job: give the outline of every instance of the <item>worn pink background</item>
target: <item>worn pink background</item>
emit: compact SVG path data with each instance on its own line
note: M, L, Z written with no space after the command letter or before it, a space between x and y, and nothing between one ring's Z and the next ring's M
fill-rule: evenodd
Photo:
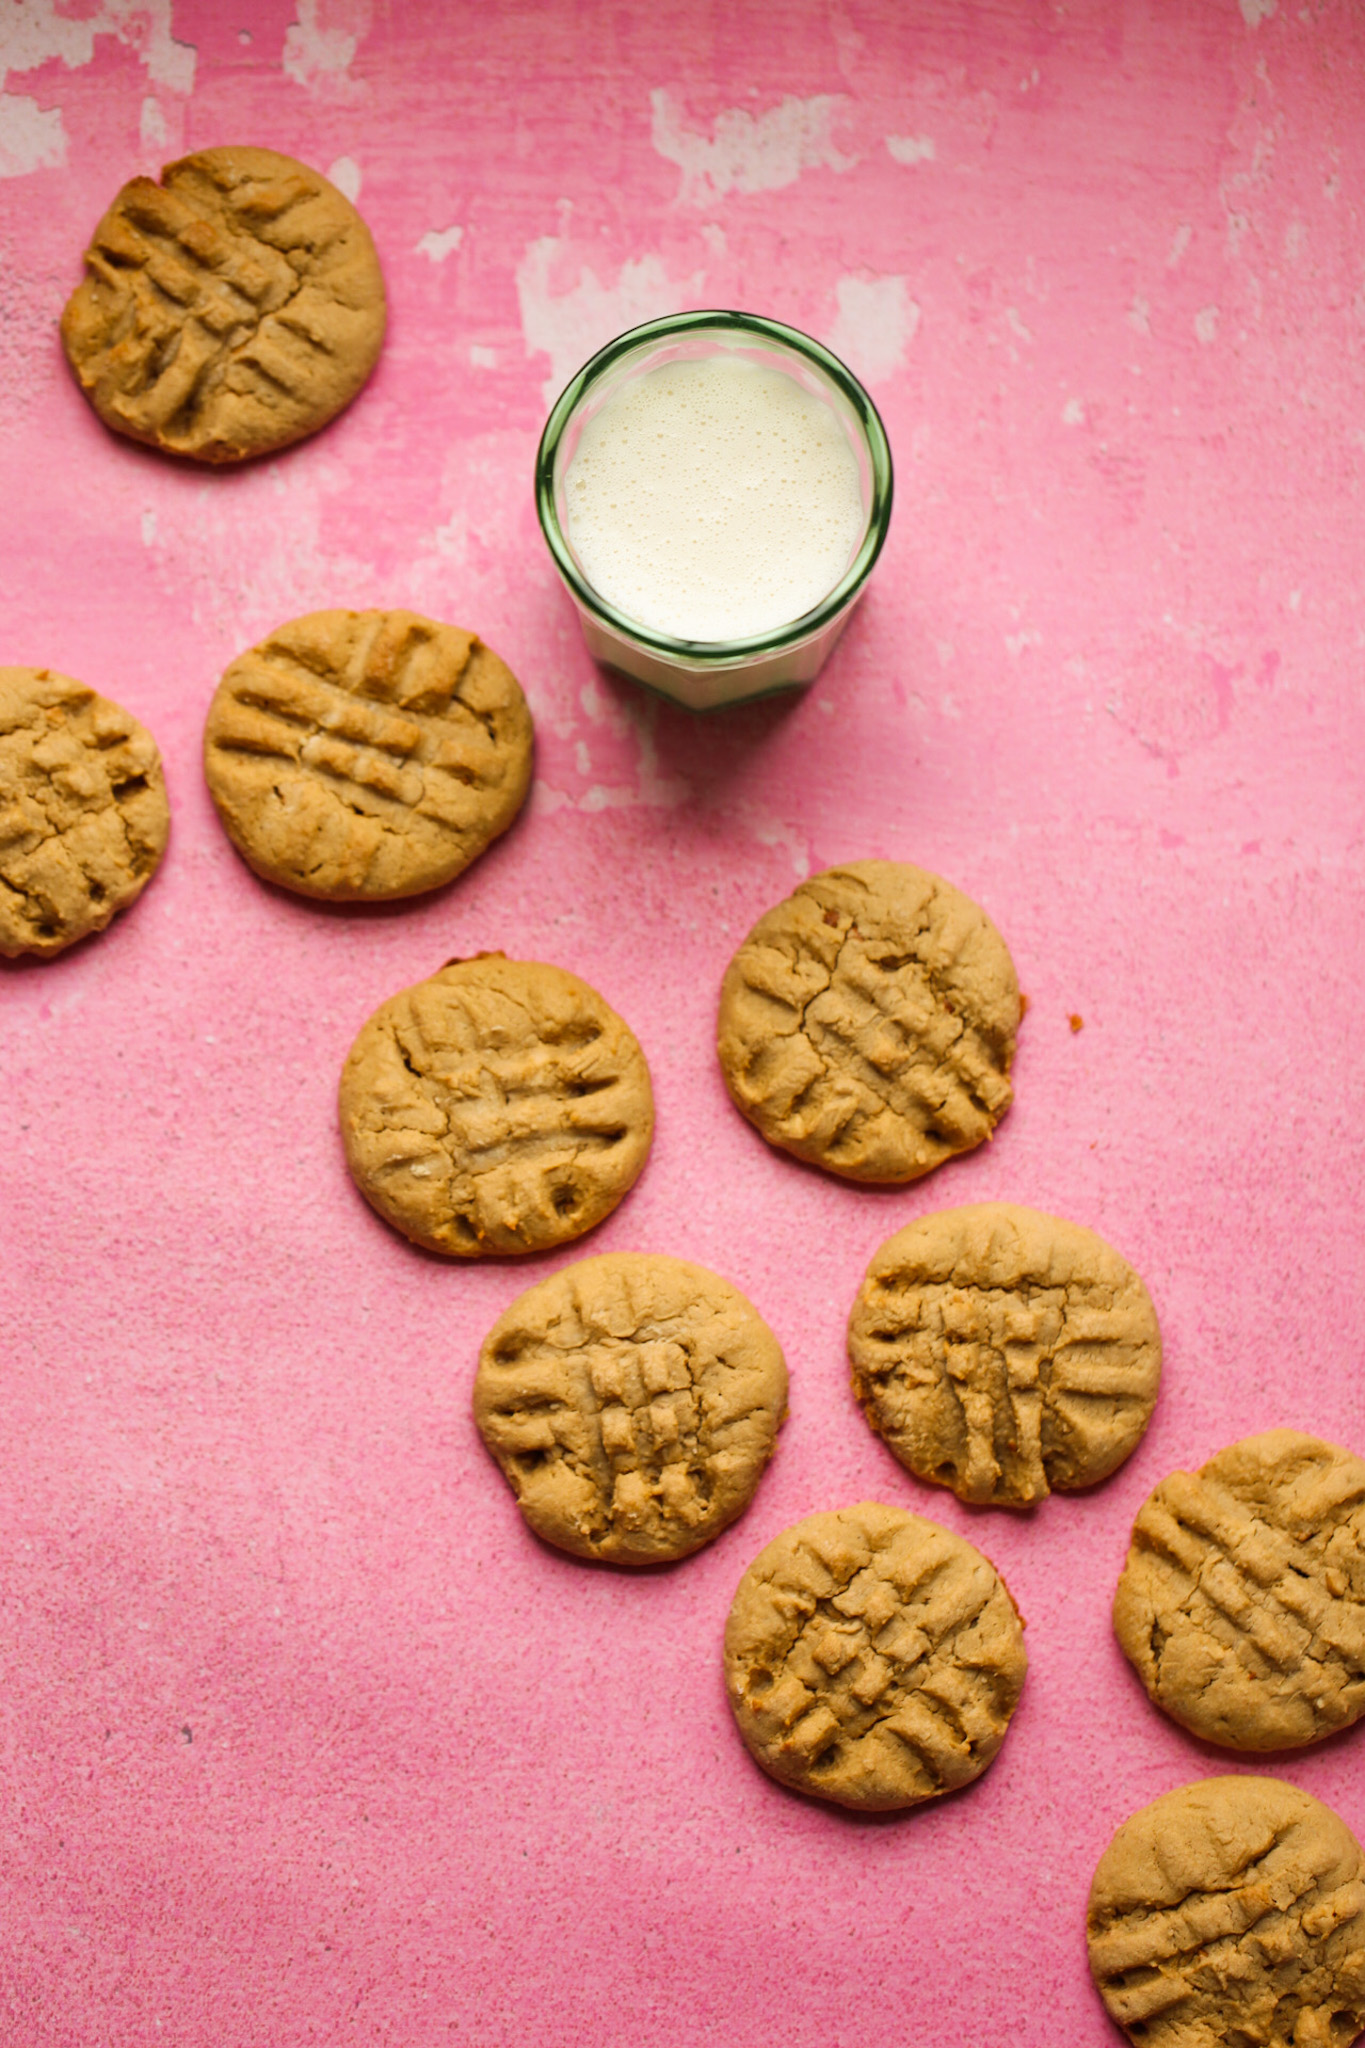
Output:
M133 913L56 962L1 971L0 2038L21 2048L290 2048L303 2043L909 2048L1116 2041L1087 1983L1081 1925L1090 1869L1119 1819L1169 1786L1225 1765L1151 1711L1111 1640L1107 1607L1134 1508L1163 1473L1257 1427L1291 1423L1365 1450L1361 1357L1362 670L1365 665L1365 15L1348 0L710 0L458 0L0 0L0 661L61 667L144 717L164 749L175 823L166 865ZM482 946L566 964L598 985L639 1031L657 1081L658 1141L639 1188L585 1249L654 1248L710 1262L750 1292L788 1348L792 1415L751 1513L695 1561L647 1575L588 1568L536 1546L472 1431L468 1389L481 1332L549 1264L450 1266L413 1251L366 1210L344 1174L332 1096L359 1022L394 989ZM831 339L873 385L899 464L896 519L873 590L825 677L804 697L696 722L593 670L538 540L529 472L548 397L594 346L639 318L691 304L748 305ZM274 461L224 475L177 467L104 433L65 374L55 329L88 229L125 176L225 140L278 146L358 189L392 292L389 343L371 387L330 432ZM328 912L257 884L218 831L197 767L204 707L228 658L289 615L320 605L409 604L478 628L522 676L538 722L535 796L518 827L451 891L390 913ZM840 1186L772 1154L728 1107L710 1049L721 968L755 916L818 865L872 854L937 868L989 907L1030 993L1012 1112L989 1150L901 1193ZM1167 1380L1147 1441L1108 1488L1022 1516L968 1512L907 1478L866 1431L848 1391L842 1324L866 1259L889 1230L933 1207L996 1196L1096 1225L1147 1275L1167 1337ZM1030 1680L1001 1758L979 1786L932 1809L869 1824L780 1792L750 1765L728 1722L717 1649L732 1586L755 1549L797 1516L871 1495L966 1530L1003 1569L1029 1621ZM1365 1825L1365 1733L1272 1766Z

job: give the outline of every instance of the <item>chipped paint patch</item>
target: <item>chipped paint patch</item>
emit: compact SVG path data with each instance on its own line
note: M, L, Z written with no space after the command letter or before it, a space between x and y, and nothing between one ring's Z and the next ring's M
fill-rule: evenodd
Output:
M461 244L465 231L462 225L454 225L442 231L431 230L424 234L415 246L416 252L426 255L433 264L441 264Z
M702 273L680 281L670 280L660 257L650 254L623 264L614 285L605 287L594 272L579 264L574 282L562 291L555 291L556 278L574 267L568 243L557 237L543 237L529 246L516 275L522 329L528 354L547 353L552 372L541 388L547 404L552 403L570 377L603 345L628 328L678 310L701 290Z
M70 70L92 63L97 37L111 35L139 56L152 82L183 94L192 90L197 55L193 45L176 40L172 32L172 0L106 0L82 19L73 19L53 0L8 0L0 9L0 84L8 74L24 73L56 60Z
M683 125L682 111L667 88L651 92L653 147L683 172L678 203L707 206L734 190L742 194L777 190L793 184L805 170L827 168L839 173L852 169L858 158L845 156L834 146L832 123L845 104L841 95L822 95L803 100L787 94L778 105L757 116L739 108L724 109L716 118L711 137Z
M1061 418L1065 425L1075 427L1084 425L1086 418L1085 408L1082 400L1073 397L1066 402L1062 410Z
M659 708L657 701L608 696L594 676L580 691L581 708L598 734L591 747L580 737L574 747L574 771L582 782L604 767L623 773L625 780L595 781L578 794L554 786L539 778L534 785L533 798L536 809L547 814L566 809L591 814L609 810L672 809L688 801L692 785L682 776L661 774L655 732ZM594 751L606 760L600 765L594 758Z
M350 67L370 26L369 0L297 0L296 18L286 32L282 61L283 72L316 99L346 101L358 99L364 90L362 83L350 76Z
M142 145L151 152L165 151L169 141L169 132L164 111L159 101L153 96L147 96L142 101L139 132Z
M5 93L0 95L0 178L23 176L41 169L62 167L67 161L67 139L60 107L43 110L32 97Z
M936 147L933 139L927 136L895 136L889 135L884 138L886 147L895 162L904 165L909 165L936 160Z
M867 384L883 383L904 365L906 348L916 332L921 318L919 305L908 296L906 277L900 276L866 279L850 275L839 280L835 290L839 314L828 336L828 345Z
M355 205L359 197L362 185L362 172L355 159L344 155L333 162L326 175L348 201Z
M1203 308L1195 315L1193 326L1197 340L1203 345L1210 345L1216 341L1220 314L1218 306L1208 306Z
M1035 629L1026 628L1014 634L1007 634L1003 636L1005 647L1013 659L1018 660L1032 647L1042 645L1042 634Z
M1241 14L1246 25L1253 29L1259 26L1261 22L1271 19L1277 12L1277 0L1239 0Z

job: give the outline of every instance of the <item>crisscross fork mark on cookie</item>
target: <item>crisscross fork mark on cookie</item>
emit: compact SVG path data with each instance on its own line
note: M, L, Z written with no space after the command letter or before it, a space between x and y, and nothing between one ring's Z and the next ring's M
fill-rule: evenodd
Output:
M382 1006L360 1032L343 1074L340 1108L349 1159L360 1188L382 1215L415 1241L454 1256L542 1249L580 1235L612 1210L639 1174L652 1134L652 1097L645 1063L633 1035L593 989L559 968L483 956L451 966Z
M761 920L729 965L722 994L719 1036L720 1059L735 1103L773 1143L851 1178L907 1181L986 1139L1012 1099L1008 1076L1018 1018L1018 990L1002 940L975 905L937 877L892 863L864 862L814 877Z
M46 670L0 668L0 954L49 956L104 925L137 897L159 862L168 840L169 816L158 752L150 734L118 706L76 681Z
M230 148L206 151L166 167L161 184L139 177L124 187L99 225L86 259L88 276L67 307L62 333L72 365L106 422L129 434L203 459L228 460L284 444L324 423L355 394L374 364L384 329L383 283L367 229L341 193L307 167L269 151Z
M1087 1930L1091 1971L1107 2008L1132 2039L1166 2048L1201 2048L1213 2040L1258 2042L1269 2048L1344 2048L1356 2039L1365 2010L1365 1870L1356 1840L1332 1811L1286 1784L1259 1778L1223 1778L1176 1789L1121 1827L1095 1874Z
M916 1516L866 1504L837 1514L813 1516L771 1544L745 1575L727 1626L727 1671L733 1708L747 1744L773 1776L850 1806L889 1807L917 1803L974 1780L995 1756L1022 1687L1025 1663L1018 1616L995 1570L972 1546Z
M811 1112L810 1131L834 1153L850 1124L886 1110L916 1126L929 1147L942 1146L945 1155L981 1142L1010 1094L975 1052L962 1019L940 1020L932 1015L934 981L918 952L891 954L851 926L843 931L824 986L797 1004L783 987L788 963L757 954L744 962L745 986L787 1009L789 1026L746 1070L785 1119ZM918 1007L926 1014L927 1029L916 1033L908 1022ZM928 909L916 937L928 937Z
M305 893L337 899L382 898L419 892L454 879L513 820L529 787L533 733L524 698L510 670L473 635L405 611L315 614L292 622L231 664L214 698L205 732L205 767L212 794L233 842L258 872Z
M1220 1452L1197 1476L1176 1472L1159 1485L1139 1513L1113 1610L1120 1642L1155 1701L1205 1738L1240 1748L1261 1749L1310 1743L1365 1714L1365 1462L1295 1432L1270 1432Z
M656 1255L614 1254L581 1262L527 1292L500 1320L483 1345L475 1390L477 1424L537 1534L580 1554L637 1563L685 1555L718 1534L746 1505L771 1452L785 1403L786 1369L774 1336L737 1289L702 1268Z
M1160 1338L1152 1305L1138 1276L1103 1240L1081 1226L1014 1205L982 1204L925 1216L892 1237L876 1253L853 1308L848 1336L854 1388L871 1424L908 1468L974 1502L1027 1506L1053 1489L1091 1485L1109 1474L1133 1449L1149 1419L1160 1377Z
M894 1328L885 1312L876 1317L879 1327L866 1331L859 1394L870 1405L875 1398L878 1430L894 1445L915 1435L917 1394L932 1392L955 1411L939 1444L956 1452L922 1475L951 1484L965 1499L1029 1504L1048 1495L1059 1407L1093 1400L1134 1409L1134 1441L1151 1407L1146 1368L1136 1344L1105 1332L1103 1310L1076 1289L1037 1289L1028 1295L944 1285L921 1289L910 1327Z

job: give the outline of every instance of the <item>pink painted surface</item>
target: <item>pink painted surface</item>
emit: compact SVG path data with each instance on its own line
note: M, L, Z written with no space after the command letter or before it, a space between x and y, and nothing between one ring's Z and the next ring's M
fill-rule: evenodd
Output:
M288 2048L307 2042L885 2045L1109 2043L1081 1944L1088 1873L1117 1822L1169 1786L1225 1766L1150 1710L1111 1639L1107 1607L1134 1509L1159 1476L1254 1428L1292 1423L1362 1449L1362 897L1365 21L1348 0L1083 0L491 6L271 0L23 0L1 7L0 661L59 666L143 716L164 748L175 823L166 865L133 913L56 962L1 973L0 1528L0 2036L25 2048ZM751 1513L695 1561L642 1577L587 1568L535 1545L472 1431L468 1389L481 1332L547 1264L448 1267L392 1236L350 1189L339 1152L333 1087L355 1028L394 989L480 946L563 963L596 983L639 1031L657 1081L658 1141L640 1186L585 1249L654 1248L709 1262L749 1291L788 1348L792 1415ZM847 351L882 405L898 463L898 514L874 589L825 677L806 697L695 723L593 670L539 544L528 479L548 394L610 332L672 306L735 303L791 320ZM236 475L181 469L104 434L65 374L54 327L88 230L120 181L187 148L265 142L359 184L391 285L391 335L372 387L318 440ZM204 707L229 657L287 616L334 603L414 605L478 628L522 675L539 725L536 795L518 827L451 891L385 914L331 913L257 884L218 831L197 767ZM839 1186L772 1154L729 1108L711 1055L712 1006L725 959L758 914L813 867L873 854L937 868L989 907L1030 993L1013 1110L990 1149L900 1193ZM1109 1487L1023 1517L969 1512L906 1477L864 1428L846 1383L843 1320L867 1258L888 1231L931 1208L990 1196L1026 1201L1099 1227L1147 1275L1167 1338L1166 1384L1148 1439ZM1003 1569L1029 1621L1030 1681L1004 1751L980 1785L934 1809L868 1824L782 1793L751 1766L728 1723L717 1650L732 1586L757 1547L799 1515L870 1495L967 1531ZM1273 1765L1365 1830L1365 1733Z

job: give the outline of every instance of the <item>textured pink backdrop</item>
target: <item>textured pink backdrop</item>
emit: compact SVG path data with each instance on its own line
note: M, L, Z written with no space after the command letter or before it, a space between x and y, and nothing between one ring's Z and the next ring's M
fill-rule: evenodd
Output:
M1115 2041L1085 1976L1081 1919L1090 1870L1117 1821L1165 1788L1225 1765L1152 1712L1112 1643L1107 1608L1133 1510L1159 1476L1254 1428L1290 1423L1361 1448L1362 748L1365 744L1365 16L1347 0L755 0L475 5L410 0L0 0L0 661L59 666L123 700L161 741L175 817L169 858L135 911L57 962L1 972L0 2013L16 2048L289 2048L305 2043L908 2048ZM468 1388L480 1333L548 1263L452 1267L411 1250L366 1210L344 1175L332 1095L357 1025L392 990L480 946L563 963L596 983L639 1031L657 1080L658 1142L639 1188L585 1249L654 1248L710 1262L751 1293L789 1351L792 1415L751 1513L697 1560L642 1577L583 1567L533 1543L471 1428ZM872 383L898 459L898 512L873 590L825 677L804 697L696 722L593 670L540 546L528 484L546 399L592 347L636 319L691 304L745 304L831 339ZM54 324L91 225L120 181L185 149L236 140L298 153L358 192L389 276L391 335L372 387L329 432L275 461L224 476L176 467L105 434L67 379ZM319 605L409 604L478 628L521 674L539 725L535 796L518 827L451 891L390 913L328 912L257 884L218 831L197 766L204 707L228 658L287 616ZM757 915L813 867L873 854L937 868L989 907L1030 993L1013 1110L990 1149L903 1193L838 1186L771 1153L729 1108L711 1057L712 1004L726 957ZM1147 1275L1167 1337L1166 1386L1146 1443L1107 1489L1022 1516L969 1512L906 1477L865 1430L848 1389L841 1330L865 1261L885 1233L930 1208L998 1196L1096 1225ZM872 1496L929 1512L987 1549L1028 1616L1031 1677L1001 1758L979 1786L933 1809L868 1824L785 1794L756 1773L730 1729L716 1655L731 1588L759 1544L803 1513ZM1275 1765L1365 1830L1365 1734Z

